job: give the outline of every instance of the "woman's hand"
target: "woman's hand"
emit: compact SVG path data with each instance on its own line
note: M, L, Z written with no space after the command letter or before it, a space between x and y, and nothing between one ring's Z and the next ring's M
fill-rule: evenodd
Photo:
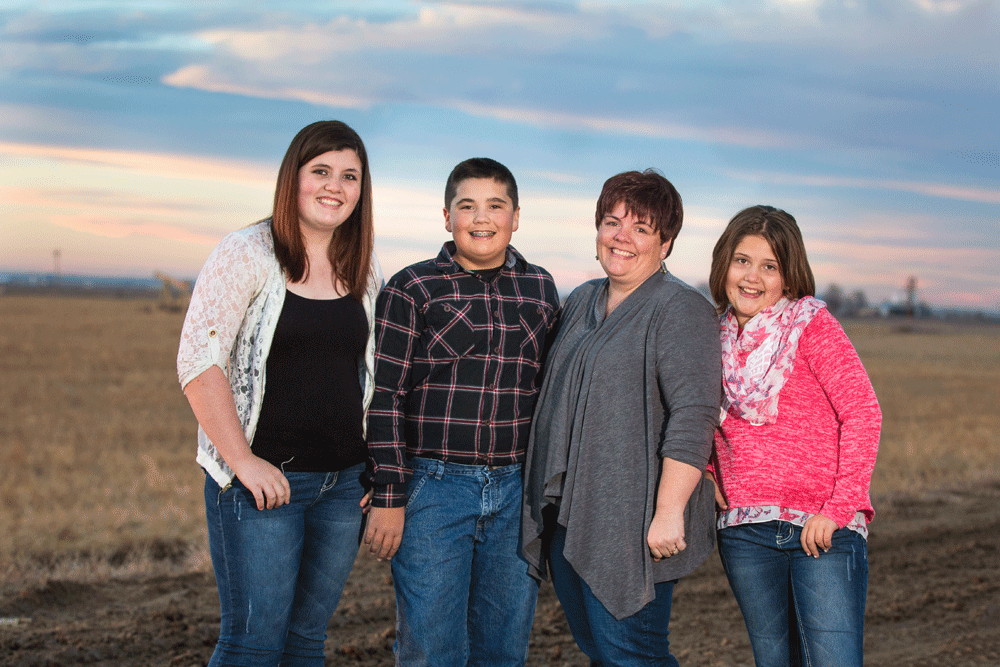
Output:
M647 546L655 562L673 556L686 548L684 521L684 511L689 498L701 479L702 471L695 467L669 458L663 458L661 464L661 474L657 494L656 508L647 535Z
M243 484L253 493L258 510L272 509L290 502L290 488L287 480L280 470L252 453L237 413L230 385L221 368L213 365L189 382L183 390L199 423L219 453Z
M805 523L801 532L801 546L808 555L818 558L821 550L825 552L829 550L832 545L832 535L838 528L837 523L822 514L817 514L808 519Z
M687 547L684 538L684 520L683 511L678 512L655 512L647 536L647 544L654 561L659 561L663 558L668 558L682 551Z
M718 508L719 509L724 511L729 509L727 501L723 493L721 488L715 478L711 473L706 471L704 476L708 479L712 481L714 492L715 501Z
M370 511L363 543L370 545L370 553L380 561L384 559L390 559L394 556L400 545L403 531L405 515L405 508L385 508L373 507Z
M270 463L254 455L249 456L230 466L240 481L254 496L258 510L274 509L290 502L290 487L286 477L279 469Z

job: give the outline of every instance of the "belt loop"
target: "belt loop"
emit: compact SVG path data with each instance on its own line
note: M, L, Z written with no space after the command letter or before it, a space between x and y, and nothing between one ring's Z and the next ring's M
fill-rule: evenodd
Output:
M436 468L435 473L435 479L441 480L444 474L445 470L445 462L438 460L436 460L435 463Z

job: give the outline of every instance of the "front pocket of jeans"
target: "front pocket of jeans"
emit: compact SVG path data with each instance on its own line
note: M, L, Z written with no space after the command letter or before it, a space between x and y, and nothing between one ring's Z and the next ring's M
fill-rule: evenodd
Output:
M256 500L253 494L238 478L234 477L228 487L220 491L218 498L218 510L230 512L239 520L260 518L265 516L265 512L258 510Z
M423 471L419 477L414 476L410 483L407 500L405 507L408 510L412 502L413 502L432 475L432 472L428 471Z

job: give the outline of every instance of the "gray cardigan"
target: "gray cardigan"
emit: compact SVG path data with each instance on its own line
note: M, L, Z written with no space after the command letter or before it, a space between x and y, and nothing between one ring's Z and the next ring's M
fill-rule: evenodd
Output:
M542 507L558 504L558 522L566 528L565 557L611 614L619 619L632 615L655 597L654 584L681 578L699 565L714 549L714 492L711 482L703 479L693 492L685 510L685 551L654 563L645 540L654 513L662 458L667 457L704 470L711 452L713 432L718 423L721 394L721 356L717 317L706 298L668 273L658 272L645 281L605 319L608 279L590 281L575 289L565 304L559 332L550 352L528 444L522 518L522 549L533 577L547 578L542 541Z

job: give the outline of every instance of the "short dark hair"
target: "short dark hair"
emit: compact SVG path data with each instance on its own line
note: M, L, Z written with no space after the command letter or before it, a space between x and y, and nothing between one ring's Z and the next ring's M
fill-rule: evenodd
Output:
M478 157L465 160L456 165L447 179L444 198L445 208L449 208L456 195L459 184L463 181L470 178L483 179L491 179L505 186L508 196L512 202L515 211L518 207L518 198L517 185L513 175L507 167L495 160L488 158Z
M714 247L709 283L712 296L720 313L729 305L726 289L727 275L737 246L746 236L761 236L767 241L778 263L784 286L784 296L794 299L815 295L815 280L809 265L802 235L794 217L785 211L772 206L758 205L743 209L733 217Z
M649 168L643 171L629 171L618 174L608 179L605 183L597 203L595 215L595 225L599 230L603 219L619 204L624 203L627 212L646 221L659 234L662 244L675 239L681 228L683 220L683 207L681 197L671 182L655 169ZM674 249L672 243L667 255Z
M337 276L356 299L361 300L368 282L374 245L374 234L371 181L367 154L360 136L342 121L329 120L312 123L299 131L290 144L279 168L272 212L272 236L274 240L276 258L293 283L304 279L308 272L307 259L299 222L298 197L299 171L301 167L319 155L330 151L353 150L357 155L362 167L360 198L348 219L338 227L332 238L329 253L331 263Z

